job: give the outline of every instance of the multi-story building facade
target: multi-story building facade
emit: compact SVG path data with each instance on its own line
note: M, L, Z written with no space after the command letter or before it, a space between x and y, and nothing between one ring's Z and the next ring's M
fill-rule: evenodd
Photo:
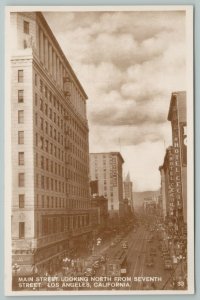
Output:
M13 262L19 264L21 273L31 273L35 268L40 272L53 272L70 247L80 239L86 239L91 230L90 223L89 168L88 128L86 112L86 102L87 96L49 27L42 14L38 12L21 13L11 13L11 32L12 36L11 55L11 114L12 118L11 125L12 149L12 240Z
M160 190L161 202L161 210L164 221L167 215L167 207L166 190L165 173L163 166L160 166L159 168L161 179L161 186Z
M98 230L100 231L104 231L106 229L108 220L108 201L105 197L101 196L95 196L91 198L91 204L92 208L97 208L98 210Z
M133 184L131 180L130 179L130 174L128 173L124 182L123 183L123 195L124 199L127 199L128 200L128 204L130 207L132 212L134 211L133 204Z
M90 179L93 181L98 180L98 192L99 196L103 196L108 199L108 210L110 218L117 217L121 217L123 213L123 188L122 167L124 160L119 152L110 152L108 153L90 153Z
M176 204L178 215L178 222L180 227L182 222L187 223L187 125L186 102L186 91L181 91L172 93L169 111L168 115L168 119L171 123L172 131L172 142L174 149L174 155L175 175L174 173L175 181L175 186Z
M174 158L174 148L171 146L167 148L166 153L164 158L164 162L162 167L164 172L164 174L163 178L165 181L165 183L163 184L165 187L164 193L166 201L166 215L172 219L174 219L176 214L176 206L175 187L175 179L174 175L175 171Z
M172 93L168 117L168 120L171 121L172 131L172 146L167 148L164 160L163 165L159 167L161 175L161 188L163 205L163 210L164 216L166 210L166 215L172 223L174 231L176 235L181 234L184 230L185 226L187 222L187 149L186 140L187 136L186 129L187 124L186 115L186 92L178 92Z

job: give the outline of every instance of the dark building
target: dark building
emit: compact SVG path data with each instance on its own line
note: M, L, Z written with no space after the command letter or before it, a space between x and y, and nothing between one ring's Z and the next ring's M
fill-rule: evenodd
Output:
M108 219L108 199L102 196L96 196L91 199L91 204L92 208L97 208L98 210L98 227L100 231L105 229L107 227Z

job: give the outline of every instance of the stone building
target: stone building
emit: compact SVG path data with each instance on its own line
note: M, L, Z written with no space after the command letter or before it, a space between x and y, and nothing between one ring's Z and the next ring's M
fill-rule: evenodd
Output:
M172 93L168 116L168 120L171 122L172 130L172 146L168 147L165 155L163 165L159 167L161 175L161 191L163 206L163 214L171 224L176 235L182 235L187 225L187 142L187 134L186 130L187 126L186 111L186 92L182 91Z
M122 217L123 211L123 188L122 167L124 160L119 152L110 152L108 153L90 153L90 177L91 181L98 180L98 195L103 196L108 199L108 210L110 218L116 217L117 218Z
M172 131L172 144L174 148L174 156L175 172L175 176L174 174L176 184L175 191L177 202L176 204L178 212L179 218L179 223L183 222L186 223L187 221L187 122L186 99L186 91L180 91L172 93L169 111L168 115L168 119L171 123Z
M88 127L86 112L86 104L87 96L85 92L42 14L38 12L17 12L10 15L11 24L10 26L12 38L10 68L11 66L11 114L12 160L12 240L13 262L20 265L19 272L24 274L31 273L36 269L41 275L45 272L53 273L59 265L64 255L80 241L86 241L91 232L90 219L89 168Z
M130 179L130 174L128 173L126 177L124 182L123 183L123 195L124 199L127 199L128 200L128 204L130 207L132 212L134 211L133 204L133 184L131 180Z

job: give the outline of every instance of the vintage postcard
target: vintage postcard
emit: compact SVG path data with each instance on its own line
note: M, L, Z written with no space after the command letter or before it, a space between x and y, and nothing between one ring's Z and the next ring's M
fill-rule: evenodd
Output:
M36 7L6 7L6 44L5 151L6 156L5 185L5 295L22 295L147 294L194 294L194 237L193 216L194 202L193 111L193 6L157 6Z

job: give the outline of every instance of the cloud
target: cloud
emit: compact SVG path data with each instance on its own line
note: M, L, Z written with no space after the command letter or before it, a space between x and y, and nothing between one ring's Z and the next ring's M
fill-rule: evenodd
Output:
M186 89L186 60L185 11L109 12L82 12L44 13L47 20L85 90L89 98L87 108L90 133L90 152L107 151L120 151L121 147L128 150L124 152L124 159L129 162L130 172L135 179L135 184L139 189L158 188L158 157L160 164L163 157L163 143L164 139L167 147L171 142L171 126L167 119L171 92ZM150 165L146 166L142 161L150 160L154 175L148 181L146 178Z
M157 124L161 123L166 122L166 115L162 113L156 114L153 112L150 114L145 108L145 107L142 109L138 107L137 108L130 102L128 103L123 103L120 108L120 109L116 106L107 106L97 111L94 111L90 118L90 121L101 126L120 126L129 125L138 126L144 124L147 126L152 123Z

